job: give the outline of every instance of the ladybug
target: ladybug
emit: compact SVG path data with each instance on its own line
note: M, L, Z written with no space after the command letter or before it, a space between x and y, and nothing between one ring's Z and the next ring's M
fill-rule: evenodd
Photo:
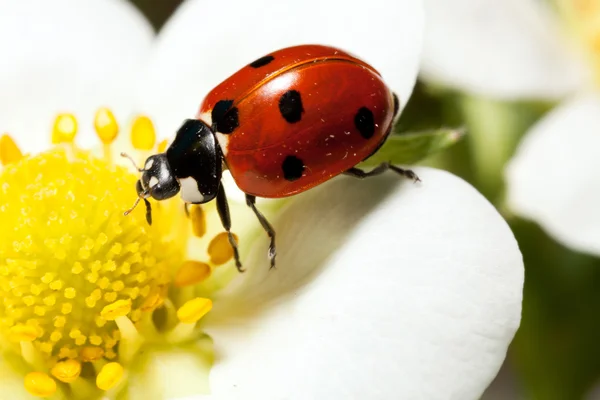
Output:
M281 198L301 193L341 174L364 178L380 174L389 169L416 181L418 177L413 172L385 163L368 172L354 167L379 149L389 135L399 108L399 99L386 85L377 71L367 63L339 49L320 45L302 45L276 51L251 62L216 87L205 97L195 118L185 120L165 153L150 156L146 161L137 185L138 201L142 198L146 202L148 222L152 223L149 199L165 200L179 193L186 204L203 204L216 198L219 215L233 248L237 268L242 271L236 240L230 232L231 224L227 200L221 180L223 170L228 169L237 185L246 195L246 201L271 239L268 254L272 268L276 264L275 230L255 205L256 197Z

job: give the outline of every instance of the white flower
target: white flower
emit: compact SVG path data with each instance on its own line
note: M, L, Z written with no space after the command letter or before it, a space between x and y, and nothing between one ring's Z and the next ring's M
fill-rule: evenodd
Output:
M500 2L491 0L458 0L450 1L426 0L428 24L423 61L423 77L430 81L478 95L504 100L534 99L561 100L561 104L546 116L528 132L506 170L507 204L515 213L535 221L563 244L580 251L600 254L600 213L597 206L600 195L600 172L595 150L600 144L600 137L594 133L600 129L600 104L594 77L600 76L599 50L600 28L597 22L600 15L600 5L594 0L578 2L558 1L556 9L552 9L542 2L533 0L509 0Z
M476 94L510 100L519 99L560 98L586 83L584 68L576 50L570 47L568 40L552 10L536 0L508 0L500 2L492 0L425 0L427 20L422 66L422 76L429 81Z
M131 78L136 76L146 63L150 53L154 38L152 28L134 6L124 1L112 0L103 1L93 0L84 6L78 0L56 0L48 1L26 0L22 1L0 0L0 27L0 56L3 60L0 66L0 87L3 93L0 99L0 112L1 130L14 133L18 143L32 151L38 151L49 146L48 132L57 113L66 111L73 112L83 121L92 121L94 113L99 106L110 105L116 112L119 119L129 117L122 110L130 111L135 81ZM80 126L83 130L81 137L93 141L92 124ZM21 136L36 131L40 139Z
M491 205L469 185L446 172L418 168L423 184L407 183L392 174L364 181L341 177L290 200L262 205L278 231L278 269L268 270L265 236L248 210L235 206L233 225L239 235L247 274L237 275L222 291L200 286L197 290L208 290L215 306L200 327L211 336L215 350L208 399L348 398L477 399L498 371L520 320L523 274L522 258L510 229ZM182 119L193 115L202 97L211 87L243 65L276 48L307 42L325 43L345 48L372 63L397 92L403 105L407 103L417 75L423 17L419 2L374 0L369 2L306 0L300 4L269 0L214 2L190 0L181 7L155 39L147 25L130 6L118 0L69 1L28 0L19 14L0 23L0 34L13 40L3 48L3 58L15 61L11 66L0 64L1 116L22 147L31 152L43 147L42 141L56 112L73 111L81 121L91 120L94 109L102 104L113 107L121 118L141 112L151 116L164 136L175 130ZM131 398L194 396L201 389L207 371L194 352L203 348L190 346L190 352L156 351L130 369L125 388ZM26 94L29 113L13 113L15 101ZM21 383L21 377L1 363L7 382ZM0 18L15 11L14 2L0 2ZM261 237L241 236L252 223ZM214 230L215 212L208 223Z

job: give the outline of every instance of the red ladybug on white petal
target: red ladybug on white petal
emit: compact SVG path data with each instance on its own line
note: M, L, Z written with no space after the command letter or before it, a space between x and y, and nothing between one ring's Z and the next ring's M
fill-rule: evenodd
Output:
M318 45L302 45L273 52L250 63L213 89L205 98L195 119L186 119L165 153L150 156L141 170L142 175L136 186L139 198L146 202L150 222L149 198L163 200L179 194L186 203L203 204L216 198L218 210L233 247L237 269L242 270L236 242L230 231L231 223L226 197L221 180L223 167L228 168L238 187L245 193L247 202L270 237L269 258L273 268L276 254L274 229L255 206L256 197L279 198L301 193L343 173L361 178L377 175L389 169L414 180L419 180L413 172L384 163L368 172L354 167L379 149L389 134L399 107L398 98L386 85L377 71L367 63L339 49Z

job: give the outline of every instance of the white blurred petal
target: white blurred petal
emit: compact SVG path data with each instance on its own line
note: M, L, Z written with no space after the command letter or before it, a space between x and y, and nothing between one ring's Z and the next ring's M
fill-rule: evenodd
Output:
M576 250L600 255L600 159L599 155L600 143L600 96L596 94L585 94L572 99L559 106L543 119L528 132L507 168L506 177L508 188L508 205L516 213L537 222L555 238L562 243Z
M276 223L279 254L277 269L269 272L265 260L266 246L254 245L255 254L245 261L250 271L240 279L247 280L230 295L218 299L204 326L215 342L215 363L211 372L212 399L477 399L497 372L520 321L523 278L523 263L517 244L508 226L494 208L468 184L445 172L429 169L418 169L423 184L401 183L392 175L364 181L342 178L300 196L283 211Z
M262 55L287 46L314 43L332 45L347 50L368 62L381 72L385 80L398 94L403 105L407 102L415 82L422 43L423 13L421 0L396 0L392 2L385 0L307 0L300 2L272 0L242 0L220 1L188 0L178 10L159 34L158 48L147 75L142 81L139 109L156 117L161 135L171 135L184 119L195 115L204 96L215 86L233 73Z
M75 112L83 132L79 135L82 143L95 142L91 132L93 113L100 106L107 105L114 108L119 117L123 117L130 107L134 84L133 77L143 64L148 54L154 35L150 26L141 14L128 2L121 0L0 0L0 57L3 61L0 66L0 131L7 131L14 135L18 143L28 151L37 151L48 145L53 121L58 112Z
M137 356L133 364L129 366L129 375L127 379L127 395L121 397L130 400L166 399L172 399L192 394L209 393L208 379L212 358L212 345L208 339L202 339L197 342L187 343L178 347L152 348L146 349Z
M570 48L557 16L539 0L425 0L427 26L423 53L422 76L430 81L476 94L505 99L532 98L555 98L568 94L589 80L589 72L574 49Z

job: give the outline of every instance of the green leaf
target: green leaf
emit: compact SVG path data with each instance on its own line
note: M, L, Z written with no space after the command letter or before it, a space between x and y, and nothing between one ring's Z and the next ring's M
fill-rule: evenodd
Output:
M441 129L419 132L397 133L393 133L376 153L362 163L361 166L376 166L383 162L390 162L393 164L413 164L420 161L457 143L464 135L464 130L460 129Z

